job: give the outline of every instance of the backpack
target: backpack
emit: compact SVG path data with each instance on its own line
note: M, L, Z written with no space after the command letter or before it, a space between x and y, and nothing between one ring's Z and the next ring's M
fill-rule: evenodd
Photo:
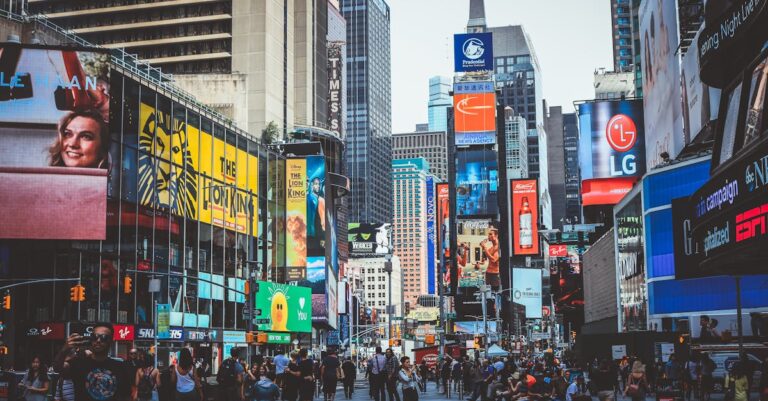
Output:
M217 384L224 386L232 386L236 384L236 380L235 359L229 358L223 362L216 376Z
M148 400L152 398L152 392L154 388L153 384L151 380L151 375L154 370L149 373L149 375L145 373L141 377L137 387L137 396L141 399Z

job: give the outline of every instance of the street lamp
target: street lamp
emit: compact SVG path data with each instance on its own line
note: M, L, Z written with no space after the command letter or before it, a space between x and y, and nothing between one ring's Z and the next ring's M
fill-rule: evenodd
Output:
M389 254L385 255L384 271L388 274L388 306L387 304L388 323L387 327L388 333L387 332L388 342L392 337L392 317L393 313L392 296L392 276L393 266L391 260L393 255Z

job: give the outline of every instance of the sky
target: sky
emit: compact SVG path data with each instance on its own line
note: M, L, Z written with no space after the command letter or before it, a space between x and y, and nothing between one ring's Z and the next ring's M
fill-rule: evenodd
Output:
M485 0L487 26L522 25L530 37L541 66L544 98L550 106L563 105L563 112L574 112L573 101L594 99L593 76L597 67L612 70L612 54L610 0ZM428 78L435 75L453 76L453 34L465 32L469 9L469 0L388 0L391 10L392 106L392 132L413 132L416 123L427 123Z

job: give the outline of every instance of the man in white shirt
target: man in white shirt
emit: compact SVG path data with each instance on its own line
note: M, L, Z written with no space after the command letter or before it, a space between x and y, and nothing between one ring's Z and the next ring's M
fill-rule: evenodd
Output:
M587 389L585 384L585 380L583 375L579 375L574 382L570 384L566 392L566 401L576 401L582 396L587 395Z

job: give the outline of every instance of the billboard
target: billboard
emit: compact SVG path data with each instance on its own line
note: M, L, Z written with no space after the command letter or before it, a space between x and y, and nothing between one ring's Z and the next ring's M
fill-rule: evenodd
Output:
M5 43L0 46L0 191L0 210L4 216L0 229L0 238L65 239L102 240L106 237L107 174L112 167L109 152L111 143L109 124L109 88L110 76L109 55L101 51L47 48L43 47L23 47L19 44ZM41 224L30 224L31 220Z
M324 156L308 156L306 159L306 175L307 181L305 185L306 199L306 219L307 257L325 257L325 249L327 221L325 194L326 171L325 160Z
M436 190L437 195L435 201L437 216L436 215L437 235L438 253L437 257L443 260L450 260L450 246L451 242L450 233L450 218L449 185L446 183L437 183ZM450 269L441 265L439 277L442 281L441 284L447 288L450 288Z
M433 176L428 176L426 180L426 196L427 212L426 219L427 241L427 294L436 294L436 257L435 242L436 244L435 221L435 188Z
M342 89L344 80L344 75L343 50L344 46L343 42L329 42L327 47L328 59L327 69L329 82L327 103L328 107L327 120L329 129L342 135L343 131L343 123L344 101L346 97Z
M306 189L307 181L307 159L287 159L286 164L286 230L289 236L286 240L288 245L286 249L286 266L291 267L302 267L307 266L307 193Z
M683 127L683 143L686 145L693 141L703 128L711 121L717 119L720 95L720 89L711 87L703 83L700 78L700 73L699 53L694 47L687 51L682 59L681 68L681 91ZM700 30L693 39L692 43L697 43L702 31Z
M485 330L484 323L481 321L458 321L454 322L454 332L458 333L477 334L493 333L497 332L497 322L488 320L486 323L489 330Z
M635 195L630 199L623 201L621 206L617 206L614 213L616 245L616 266L618 279L619 323L621 332L646 330L648 301L645 277L645 262L642 205L642 199L640 195Z
M380 224L360 223L348 223L348 238L350 255L356 257L374 257L392 253L391 240L391 223Z
M678 155L685 145L683 136L681 103L680 68L679 54L677 50L679 44L677 14L677 4L673 1L642 1L639 12L641 63L642 67L643 95L645 130L646 169L649 170L663 161L662 154L667 153L668 157L673 159Z
M454 70L457 72L480 71L485 70L493 70L493 53L492 34L488 32L476 33L454 34Z
M496 102L495 91L493 82L479 81L481 82L461 82L454 85L453 103L454 107L454 128L456 145L471 145L496 144Z
M258 220L255 214L258 190L258 157L238 148L186 121L186 115L172 115L169 103L167 111L141 102L139 110L139 147L138 168L138 197L141 205L169 210L171 213L254 236L258 234Z
M262 331L291 332L311 332L312 314L312 297L310 288L262 281L256 281L258 288L255 299L255 308L262 312L257 317L257 330Z
M526 318L533 319L542 318L542 272L540 269L520 268L513 268L513 279L512 284L513 302L525 306L525 310Z
M539 219L538 210L538 183L536 179L529 180L510 180L511 196L511 211L510 216L511 222L509 225L511 232L509 237L513 243L511 247L513 255L539 255L539 240L538 223Z
M478 287L485 284L497 289L500 285L499 269L500 259L500 249L498 225L487 219L480 219L476 220L458 220L457 225L457 251L456 258L458 270L458 287Z
M456 151L456 216L496 215L498 211L498 178L497 153L492 150L474 150L465 149Z

